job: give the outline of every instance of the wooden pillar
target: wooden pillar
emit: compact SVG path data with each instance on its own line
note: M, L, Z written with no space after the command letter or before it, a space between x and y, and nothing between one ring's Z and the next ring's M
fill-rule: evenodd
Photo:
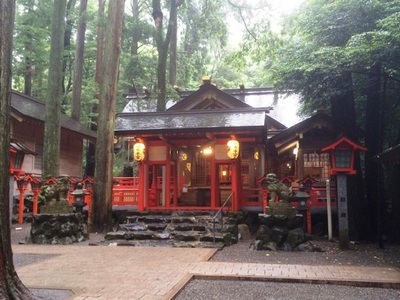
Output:
M33 203L33 213L35 216L38 212L38 196L40 192L41 191L33 191L34 196Z
M210 170L211 174L210 174L211 198L210 203L211 209L213 209L219 206L221 205L217 205L217 200L220 200L218 195L219 189L219 180L217 180L218 173L216 167L215 152L215 148L213 145L213 154L211 157L210 166Z
M238 202L239 200L239 182L238 177L239 173L238 170L238 166L240 166L239 162L238 164L238 159L234 159L236 160L233 160L231 165L232 167L232 191L233 195L231 199L231 203L232 211L237 211L239 206Z
M144 210L145 202L145 189L147 185L146 184L145 163L140 163L139 166L139 178L138 197L138 209L139 211L143 211Z
M23 223L24 204L24 196L25 190L26 189L22 188L18 190L21 192L20 193L19 202L19 210L18 219L18 223L21 224Z
M178 194L180 187L180 183L179 185L180 180L178 164L176 162L173 166L172 164L173 170L173 172L172 172L174 180L173 185L173 206L176 207L178 206Z
M294 175L297 175L296 179L302 179L305 177L304 172L304 152L302 148L299 148L298 150L296 166L296 174Z
M165 180L166 180L165 185L165 205L168 210L170 208L171 194L171 157L169 156L168 155L166 159L166 163Z

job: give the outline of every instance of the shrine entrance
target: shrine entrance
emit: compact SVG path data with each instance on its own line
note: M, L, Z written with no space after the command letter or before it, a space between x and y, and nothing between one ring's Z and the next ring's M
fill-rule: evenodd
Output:
M216 175L215 174L216 181L215 189L216 201L216 206L222 206L227 199L228 199L232 192L232 164L229 160L228 162L220 163L220 162L216 164L216 169L215 167Z
M148 184L147 182L148 190L148 207L165 207L171 205L173 201L174 193L174 188L175 176L173 176L175 170L174 165L170 165L169 167L165 164L149 164L148 167ZM169 177L166 173L170 173Z

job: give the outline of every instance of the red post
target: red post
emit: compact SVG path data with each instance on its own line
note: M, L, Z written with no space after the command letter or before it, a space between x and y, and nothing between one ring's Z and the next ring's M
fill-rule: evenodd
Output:
M20 188L22 189L19 189L20 193L19 205L19 209L18 222L19 224L23 224L23 220L24 204L24 193L25 189L24 188Z
M232 186L233 198L231 202L232 203L231 208L232 206L232 211L237 211L238 209L238 203L237 203L239 198L238 195L238 172L237 167L238 165L235 159L232 163Z
M311 213L310 209L308 209L306 213L307 217L307 233L311 235L312 231Z
M171 163L170 158L167 158L165 168L166 166L165 177L166 182L165 185L165 189L166 187L165 194L165 206L168 210L170 208L171 194Z
M144 191L147 186L148 185L145 185L145 169L144 163L140 163L139 166L139 185L138 190L139 188L138 195L138 209L139 211L143 211L144 209L144 199L145 195Z
M35 216L38 212L38 196L40 191L33 191L34 195L33 206L33 213Z

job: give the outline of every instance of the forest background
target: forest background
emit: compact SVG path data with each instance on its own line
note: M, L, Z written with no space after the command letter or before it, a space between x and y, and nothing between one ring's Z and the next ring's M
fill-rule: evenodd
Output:
M281 28L276 26L270 1L262 0L110 0L107 5L105 0L1 0L0 5L0 123L2 128L9 128L11 88L46 102L45 130L43 175L58 175L59 149L59 119L61 110L97 132L96 145L88 144L85 171L86 175L94 174L95 181L90 224L91 230L106 231L111 224L112 177L113 169L113 122L115 115L127 104L122 95L127 90L157 101L157 111L165 110L166 100L177 99L176 89L188 90L197 89L201 76L208 75L221 89L235 87L242 83L249 87L271 86L277 91L299 94L302 114L309 115L321 108L325 109L345 135L356 142L364 144L369 150L357 160L357 176L348 176L349 227L352 240L377 240L382 248L386 239L400 243L400 203L397 189L400 185L400 172L398 154L400 147L400 64L400 0L304 0L301 6L285 18ZM0 159L0 299L36 299L18 278L13 263L10 233L9 206L9 130L0 130L0 141L3 154ZM377 157L385 149L397 150L397 161L383 164Z
M348 137L365 145L369 150L358 164L359 171L349 192L353 195L351 211L354 236L358 238L381 237L388 233L398 241L400 233L393 224L399 222L396 217L400 211L396 198L400 175L398 168L391 166L382 167L375 159L377 154L400 143L399 103L400 25L400 1L380 0L304 0L301 6L285 17L277 28L271 4L267 1L224 0L188 1L126 0L123 19L121 55L119 66L116 111L121 111L128 101L121 95L126 91L149 94L151 98L157 99L157 111L165 110L166 100L179 99L175 90L197 90L202 75L209 75L219 88L236 88L242 82L247 87L270 86L279 91L299 94L301 105L300 114L309 115L316 110L322 108L329 112ZM90 127L96 130L98 102L100 69L96 65L101 62L103 35L99 34L105 29L106 0L67 0L66 5L61 94L61 110ZM48 86L50 42L53 2L49 0L17 0L13 56L13 89L42 100L46 100ZM85 174L90 175L94 172L89 154Z

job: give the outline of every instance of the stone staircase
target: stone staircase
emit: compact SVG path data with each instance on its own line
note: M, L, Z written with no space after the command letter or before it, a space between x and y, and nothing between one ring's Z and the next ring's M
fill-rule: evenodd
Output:
M118 225L116 231L105 234L105 242L109 244L131 246L162 246L183 247L222 248L237 242L238 234L238 221L241 217L241 213L223 212L223 218L216 216L214 225L214 216L217 212L203 211L148 211L144 212L131 212L125 216L124 222Z

